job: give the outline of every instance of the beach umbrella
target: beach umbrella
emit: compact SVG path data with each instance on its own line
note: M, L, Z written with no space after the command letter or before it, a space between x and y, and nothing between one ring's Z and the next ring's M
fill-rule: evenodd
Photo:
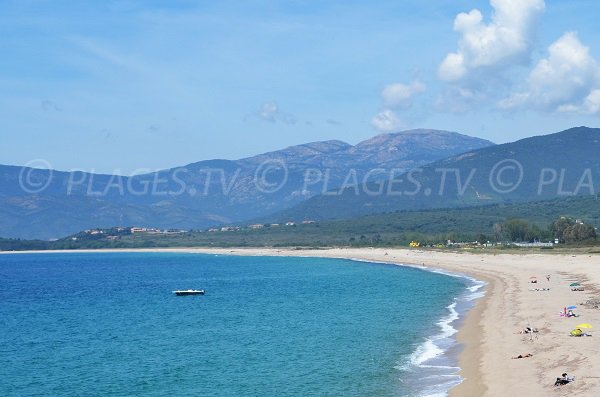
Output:
M571 306L567 307L567 310L571 310L576 308L576 306Z
M578 283L571 283L570 286L572 287L576 286L580 286L580 284Z
M589 329L593 326L587 323L582 323L584 324L580 324L575 327L578 328L585 328Z

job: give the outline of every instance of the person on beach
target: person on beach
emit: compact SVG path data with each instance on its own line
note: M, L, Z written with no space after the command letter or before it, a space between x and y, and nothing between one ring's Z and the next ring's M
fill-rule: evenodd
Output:
M567 384L575 380L575 378L573 377L568 377L567 373L563 373L561 376L561 377L556 378L556 380L554 386L559 386Z
M532 328L528 326L529 327L525 327L523 330L516 332L519 334L524 334L537 333L539 332L537 328Z
M528 354L520 354L517 356L516 357L512 357L512 359L519 359L531 357L534 356L530 353L526 353Z
M570 330L570 335L576 337L580 337L584 335L583 331L581 329L577 328L571 331Z
M546 274L546 278L549 283L550 281L550 277L552 277L548 274L547 276Z

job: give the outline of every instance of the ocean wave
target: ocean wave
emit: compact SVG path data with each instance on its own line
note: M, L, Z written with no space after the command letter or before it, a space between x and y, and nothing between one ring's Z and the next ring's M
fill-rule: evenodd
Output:
M450 365L456 360L442 359L449 349L458 343L453 337L458 331L454 325L468 309L472 307L472 302L485 294L484 288L486 283L468 276L439 271L435 273L442 273L450 276L463 278L468 280L469 284L463 293L455 299L453 303L447 306L448 314L441 318L436 324L439 328L439 332L429 337L415 348L412 354L397 368L410 373L418 373L419 389L418 397L430 397L447 396L450 389L463 382L463 378L458 373L461 367Z
M457 333L457 329L451 325L454 321L458 320L460 316L456 309L457 302L455 301L450 305L446 308L450 311L449 315L440 320L437 324L442 330L441 334L439 336L440 339L447 338Z
M469 302L480 298L484 296L485 292L483 288L487 285L487 283L483 281L477 280L470 278L470 280L475 284L467 288L471 293L467 295L464 297L465 301L469 301Z
M468 309L472 308L474 301L484 296L487 283L469 276L463 273L450 272L442 269L394 262L384 262L355 258L350 259L355 261L396 265L415 268L456 278L461 278L467 280L468 284L464 292L457 297L452 304L447 306L448 314L441 318L436 324L441 329L438 333L428 338L416 347L411 355L395 368L404 372L419 374L414 385L418 390L414 396L419 397L444 397L448 395L448 391L459 384L464 380L458 373L460 367L447 364L456 362L458 358L448 358L441 360L451 347L455 347L458 343L453 336L459 331L453 326ZM428 371L432 375L427 375Z
M437 324L441 331L441 332L427 339L416 348L407 361L405 368L408 369L416 367L441 368L457 368L453 367L436 365L424 365L429 361L444 354L445 350L436 342L446 339L457 333L456 327L451 326L453 322L459 319L459 314L456 310L456 306L457 302L456 301L447 307L449 314L441 319Z

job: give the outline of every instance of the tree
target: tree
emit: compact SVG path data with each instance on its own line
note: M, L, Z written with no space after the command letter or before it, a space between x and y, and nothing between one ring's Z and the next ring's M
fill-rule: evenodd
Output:
M564 234L566 229L576 224L573 219L566 217L561 217L553 222L550 229L554 237L560 239L558 240L565 241Z
M547 235L548 234L543 232L541 228L534 224L532 224L527 232L526 237L525 239L530 242L538 241L542 240L545 234Z
M527 239L530 228L530 224L526 220L518 219L511 219L504 222L503 229L507 238L511 241L524 241Z
M502 238L503 233L502 224L498 223L493 224L493 228L495 239L497 242L501 240Z
M588 240L595 239L597 236L597 234L594 227L590 225L577 223L568 227L564 230L563 235L564 240L568 243L575 243L582 242Z

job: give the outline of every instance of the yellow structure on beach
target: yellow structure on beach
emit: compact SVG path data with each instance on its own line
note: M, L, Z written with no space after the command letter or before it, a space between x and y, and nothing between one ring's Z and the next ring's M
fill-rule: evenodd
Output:
M409 245L409 246L414 248L419 247L421 246L420 242L416 241L411 241Z

